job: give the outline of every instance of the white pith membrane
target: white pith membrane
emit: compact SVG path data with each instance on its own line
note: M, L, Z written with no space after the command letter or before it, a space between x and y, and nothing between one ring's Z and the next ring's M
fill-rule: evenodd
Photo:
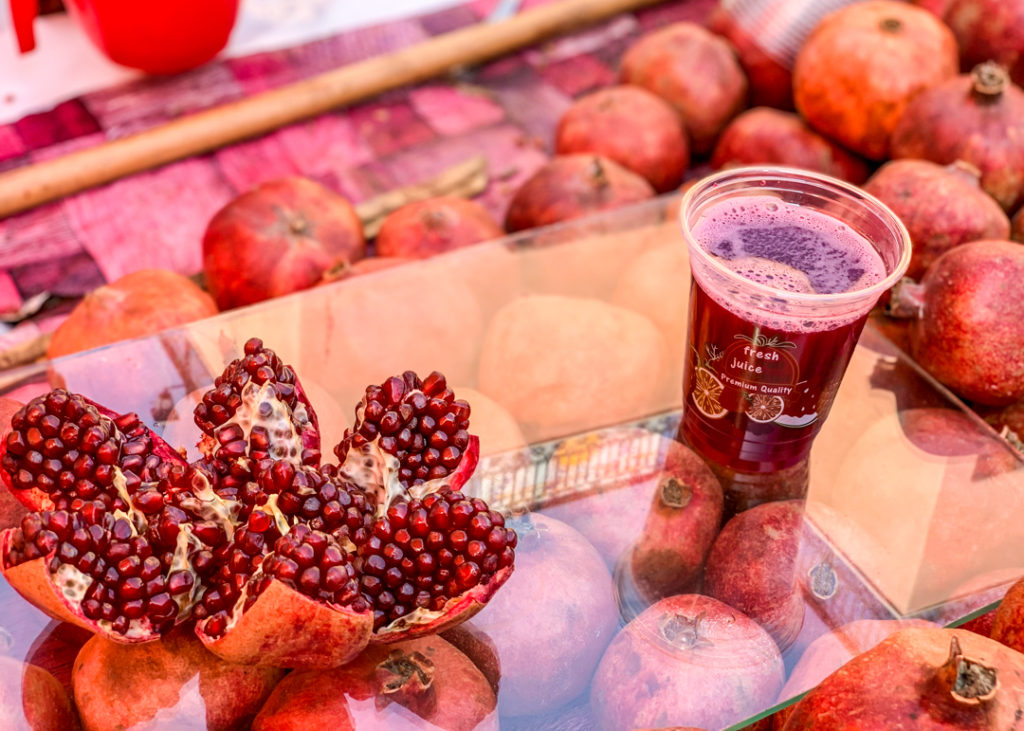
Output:
M249 445L251 433L254 427L262 427L269 440L268 453L272 459L287 460L299 464L304 445L296 425L304 427L311 424L307 409L300 401L293 410L279 398L274 386L270 381L260 386L251 380L244 385L240 395L243 404L230 419L217 427L214 432L213 451L217 448L216 434L236 424L241 430L244 441Z

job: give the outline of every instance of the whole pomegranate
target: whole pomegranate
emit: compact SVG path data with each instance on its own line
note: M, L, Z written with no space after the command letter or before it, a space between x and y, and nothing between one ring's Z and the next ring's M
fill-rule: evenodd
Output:
M890 161L880 167L864 186L865 190L874 195L893 210L907 228L913 245L911 261L906 273L907 278L919 279L938 256L957 245L980 239L1007 239L1011 226L1006 215L995 200L980 188L978 170L960 160L946 167L924 160L905 159Z
M311 180L299 177L291 177L264 183L236 198L216 213L207 226L203 241L203 266L207 285L221 310L239 307L312 287L321 279L325 272L343 262L353 262L365 255L365 242L360 221L352 205L344 198Z
M919 285L908 284L897 291L894 300L902 310L917 315L910 332L912 353L915 359L937 379L963 397L987 405L1006 405L1024 397L1024 351L1019 347L1024 338L1021 325L1024 320L1024 300L1019 296L1018 283L1024 274L1024 246L1015 242L986 240L967 243L950 250L934 261Z
M943 729L990 729L1004 731L1021 727L1020 709L1024 699L1024 656L991 640L969 632L936 628L909 628L891 635L873 648L857 656L826 678L797 704L783 729L789 731L824 728L825 719L844 719L847 723L833 724L828 728L856 728L865 731L879 731L903 728L927 731Z
M737 609L764 627L783 650L795 640L803 624L804 608L802 588L796 574L797 559L803 528L803 501L790 500L762 504L740 513L729 520L715 539L707 558L704 589L707 594Z
M77 716L67 693L61 684L52 674L41 668L6 656L0 656L0 727L14 731L74 731L80 728Z
M539 169L518 188L510 201L505 220L505 228L510 232L548 225L654 197L654 190L644 178L605 157L588 154L574 154L555 157Z
M1010 587L995 611L989 637L1019 652L1024 651L1024 580L1019 580Z
M191 631L180 628L151 643L126 645L95 636L84 645L75 661L72 676L75 700L85 731L119 728L132 728L158 720L169 727L207 728L211 730L246 729L285 672L280 669L228 663L208 652Z
M169 270L143 269L126 275L87 294L55 331L47 349L47 355L50 359L119 341L151 334L217 314L217 307L210 296L188 278Z
M555 149L558 154L590 153L603 156L644 177L657 192L666 192L678 186L689 164L689 146L682 118L671 105L640 86L618 85L595 91L576 100L559 121L555 139Z
M507 585L474 619L474 625L489 636L497 647L501 668L501 679L498 699L501 716L526 716L553 711L584 693L602 653L618 627L618 613L613 595L612 577L601 557L583 536L564 523L537 513L529 513L510 522L519 537L516 559L520 567Z
M751 105L764 106L787 110L793 110L792 79L791 70L764 51L756 37L756 28L750 28L740 24L720 3L713 11L708 20L708 28L714 33L723 37L730 42L749 81Z
M894 0L869 0L841 8L827 15L809 35L797 56L793 71L794 97L797 110L814 128L848 148L871 159L880 160L889 155L890 137L909 101L919 92L955 75L958 69L956 41L951 31L928 11Z
M666 596L692 591L695 582L699 577L721 523L723 508L722 490L717 478L698 455L683 444L672 441L657 480L657 485L642 531L631 552L630 565L633 579L642 595L651 602Z
M435 728L450 731L497 730L495 695L486 678L466 656L439 636L429 636L385 646L372 645L350 664L331 670L294 672L279 683L253 722L252 731L303 731L326 728L347 731L370 728L389 729Z
M745 719L772 705L784 679L783 661L775 643L759 625L736 610L712 598L700 595L680 595L666 598L647 608L618 633L603 655L591 688L591 705L600 728L608 731L688 725L711 729L721 728Z
M868 170L865 162L811 128L797 114L764 107L757 107L743 112L730 122L719 138L711 158L712 167L716 169L735 165L774 164L786 165L820 172L859 184L867 178Z
M505 233L494 221L484 207L475 201L455 196L443 196L409 203L397 209L385 218L375 240L376 252L378 256L404 259L423 258L500 237Z
M962 67L968 69L987 61L994 61L1008 70L1015 83L1024 85L1024 3L1019 0L945 0L946 7L940 16L952 30L958 42Z
M131 414L116 415L80 396L59 389L32 400L14 415L0 464L10 477L14 494L35 510L0 536L0 567L11 586L53 617L75 623L118 643L152 642L189 618L197 619L196 632L209 650L232 662L298 668L334 667L354 658L369 642L384 643L445 629L475 613L511 574L516 539L500 514L459 492L477 463L478 440L468 432L469 404L457 399L437 371L422 379L409 371L366 389L352 426L334 449L339 465L322 464L318 420L292 368L253 337L195 407L202 457L191 465Z
M699 154L709 153L718 135L728 121L747 105L748 81L729 42L695 23L678 22L647 33L632 44L622 57L620 76L622 82L643 87L670 103L681 114L690 137L692 152Z
M893 158L920 158L942 164L963 160L980 170L981 187L1008 212L1015 210L1024 198L1024 90L1012 83L1004 69L993 63L985 63L975 67L971 73L954 77L925 90L909 103L893 130L891 152Z

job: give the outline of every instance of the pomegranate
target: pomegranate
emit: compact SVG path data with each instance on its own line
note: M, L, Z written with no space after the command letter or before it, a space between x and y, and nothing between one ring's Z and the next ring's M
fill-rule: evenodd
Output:
M352 205L344 198L311 180L298 176L263 183L236 198L215 214L207 227L203 241L203 266L207 285L221 310L239 307L308 288L316 284L328 270L344 261L353 262L365 254L365 242L360 221Z
M388 258L423 258L500 237L505 233L494 221L482 205L474 201L455 196L444 196L408 203L387 216L382 223L375 242L377 256Z
M714 33L723 37L731 43L737 55L739 62L749 81L751 105L764 106L787 110L793 110L791 70L767 54L758 43L750 29L742 27L720 3L713 11L708 20L708 28Z
M87 294L55 331L47 349L47 358L53 358L127 339L147 335L217 314L217 308L211 296L186 277L171 271L156 269L143 269L125 275Z
M134 728L156 722L167 728L205 728L211 730L246 729L285 671L273 668L227 663L208 652L191 632L180 627L152 643L125 645L94 636L84 645L75 661L72 676L75 700L85 731L119 728Z
M699 456L679 442L671 442L641 534L631 553L630 564L633 579L641 593L650 602L666 596L692 591L694 582L698 579L721 523L723 507L722 491L718 480Z
M712 598L700 595L680 595L666 598L649 607L619 632L602 657L591 688L591 704L600 729L611 730L688 725L712 729L721 728L745 719L773 704L784 678L782 658L773 640L759 625L736 610Z
M803 501L790 500L762 504L740 513L728 521L712 544L705 568L705 592L739 610L765 628L783 650L795 640L803 623L804 605L802 590L796 575L796 559L800 547L803 525Z
M55 677L44 669L8 657L0 656L0 726L11 731L74 731L80 728L77 716L66 691Z
M991 640L969 632L936 628L909 628L891 635L873 648L857 656L825 679L796 705L784 727L785 731L821 728L821 719L855 719L856 728L869 731L899 728L932 729L998 729L1002 731L1020 727L1019 710L1024 697L1021 678L1024 673L1024 656Z
M956 41L951 31L928 11L893 0L869 0L842 8L827 15L809 35L797 56L793 71L794 97L797 110L817 130L855 152L875 161L889 157L890 138L908 103L916 94L954 76L958 69Z
M821 172L855 183L861 183L868 177L868 169L865 162L811 128L797 114L764 107L757 107L743 112L730 122L719 138L711 158L712 167L716 169L739 165L766 164L781 164Z
M486 678L466 656L439 636L407 640L390 646L371 645L353 662L334 670L294 672L280 682L254 721L252 731L302 731L325 728L347 731L368 728L395 729L434 728L455 731L497 729L495 696Z
M1007 239L1011 223L996 201L980 188L980 172L969 164L958 161L946 167L924 160L893 160L881 166L863 188L887 204L906 226L913 244L911 261L905 276L918 280L939 255L960 244L980 239Z
M1019 295L1018 283L1024 274L1024 245L1008 241L984 240L969 243L953 248L935 260L919 284L905 284L893 294L896 311L916 316L910 332L912 354L917 361L941 382L967 399L991 406L1008 405L1024 396L1024 354L1019 346L1024 339L1024 302Z
M622 82L643 87L670 103L681 114L690 137L692 152L703 155L710 152L718 135L729 120L745 107L748 94L748 81L729 42L695 23L678 22L650 32L635 41L622 57L620 77Z
M451 644L470 659L487 680L496 697L500 687L501 669L497 648L491 638L473 625L472 620L440 632L440 637Z
M813 640L802 654L790 674L778 697L780 701L788 700L814 687L822 680L854 657L876 645L890 635L902 629L917 627L938 627L934 622L918 619L896 620L864 619L844 624Z
M0 536L0 556L6 579L25 597L51 614L119 642L151 641L191 616L198 620L195 631L209 650L232 662L302 668L332 667L351 660L370 642L390 642L452 626L476 612L511 573L516 538L500 514L458 491L477 463L478 440L468 432L469 404L456 398L437 371L422 380L410 371L367 389L352 426L334 449L342 464L322 466L317 418L292 368L254 337L245 344L243 356L230 363L195 408L202 457L191 466L133 415L113 415L78 395L58 390L31 401L14 415L1 463L19 497L39 510Z
M1024 90L1012 83L1004 69L993 62L974 67L972 72L943 81L924 91L909 103L893 130L891 152L893 158L919 158L945 165L961 159L975 167L981 172L980 186L1008 212L1015 210L1024 199L1024 100Z
M989 635L992 639L1018 651L1024 651L1024 578L1013 584L1006 593L996 610L993 617L991 630Z
M1008 69L1015 83L1024 85L1024 31L1024 3L1019 0L943 0L946 7L940 16L953 31L958 42L962 67L968 69L980 63L993 61Z
M506 408L516 418L529 441L548 439L599 425L617 423L658 411L664 402L661 385L666 348L665 340L649 320L633 312L592 299L545 295L531 295L514 300L496 313L485 334L480 354L478 388ZM601 369L591 366L601 362Z
M505 220L505 228L510 232L548 225L654 197L654 190L645 179L608 158L589 154L573 154L554 158L539 169L518 188L510 201Z
M618 627L618 614L612 591L612 578L601 557L583 536L567 525L545 515L530 513L511 522L520 538L516 556L519 568L507 585L474 620L474 625L491 638L497 648L501 667L501 681L498 701L501 716L528 716L553 711L584 693L605 647Z
M555 139L555 149L558 154L590 153L605 156L646 179L657 192L665 192L679 186L689 162L689 145L682 119L673 107L647 90L638 86L620 85L597 90L576 100L559 121Z

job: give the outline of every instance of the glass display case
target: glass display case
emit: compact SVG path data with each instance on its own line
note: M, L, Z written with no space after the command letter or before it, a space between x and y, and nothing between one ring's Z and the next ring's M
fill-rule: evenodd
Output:
M790 503L798 520L780 540L788 554L749 554L762 570L733 573L749 603L764 602L746 636L725 635L715 612L733 612L727 624L750 622L736 608L706 607L690 595L734 596L721 577L702 581L700 565L686 581L662 581L654 595L634 556L638 545L672 541L674 523L653 521L677 450L689 284L687 253L675 219L679 198L670 197L325 285L148 337L0 374L0 393L23 402L60 385L120 413L131 411L194 461L201 433L191 418L194 405L250 337L258 337L293 367L318 416L325 463L353 420L364 389L402 371L443 372L453 391L471 404L470 430L480 437L481 460L463 492L483 498L519 532L515 572L481 611L449 639L474 661L489 683L491 698L477 699L480 728L621 728L622 714L699 668L703 678L682 707L644 721L650 726L740 727L791 702L843 661L907 623L959 624L990 609L1008 583L1023 575L1024 457L916 365L869 321L812 454L802 499ZM3 653L48 669L70 691L74 657L89 633L45 616L3 582L0 586ZM464 727L412 702L374 700L335 683L357 728ZM202 678L169 676L174 691L152 727L188 728L211 702ZM662 685L640 693L628 680L647 672L656 655ZM723 703L718 683L753 683L743 702ZM742 540L710 549L720 560L746 555ZM838 649L830 660L810 651L828 636ZM622 657L627 622L634 628L628 659ZM10 507L3 526L18 525L17 509ZM668 545L662 562L677 560ZM76 695L91 681L77 678ZM660 594L690 597L673 603ZM109 703L131 703L113 694Z

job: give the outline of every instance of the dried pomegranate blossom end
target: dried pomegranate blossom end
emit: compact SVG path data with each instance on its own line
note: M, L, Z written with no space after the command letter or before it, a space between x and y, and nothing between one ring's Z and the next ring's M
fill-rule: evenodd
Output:
M251 338L245 343L243 356L228 365L194 410L195 422L206 435L199 448L218 464L217 472L229 472L230 465L242 462L247 468L264 460L288 460L297 464L318 465L320 460L320 446L318 428L315 415L299 385L294 371L257 338Z
M958 704L970 706L977 706L992 700L998 692L999 684L996 669L964 656L957 637L951 638L950 655L947 661L937 671L937 680Z

